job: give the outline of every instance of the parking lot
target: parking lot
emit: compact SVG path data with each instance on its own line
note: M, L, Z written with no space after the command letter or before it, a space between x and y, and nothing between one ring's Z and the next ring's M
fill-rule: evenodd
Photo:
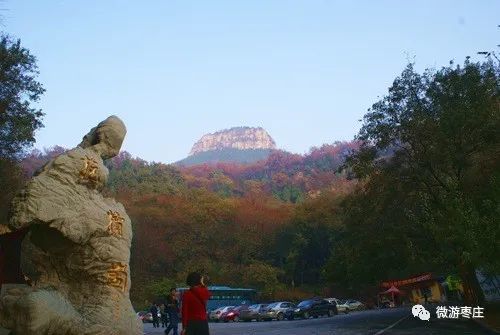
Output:
M369 310L337 315L332 317L325 317L313 318L305 320L256 322L210 323L210 335L217 335L332 335L336 334L349 335L365 334L370 335L393 335L397 334L406 335L414 334L433 335L458 335L462 334L477 335L495 334L482 328L472 320L446 320L433 318L429 321L422 321L411 316L411 311L407 308L395 308L391 309ZM163 328L156 329L150 324L145 324L144 333L148 335L164 334Z

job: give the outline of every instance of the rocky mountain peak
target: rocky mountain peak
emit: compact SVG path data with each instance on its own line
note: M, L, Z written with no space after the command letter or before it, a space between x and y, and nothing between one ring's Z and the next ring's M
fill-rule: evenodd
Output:
M193 146L189 154L191 156L202 152L226 149L237 149L241 150L250 149L276 149L275 141L272 138L262 127L234 127L232 128L223 130L203 135Z

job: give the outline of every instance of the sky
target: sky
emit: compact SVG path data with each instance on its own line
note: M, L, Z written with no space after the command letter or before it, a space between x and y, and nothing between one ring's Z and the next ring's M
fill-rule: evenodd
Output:
M43 120L45 127L37 132L35 148L40 149L58 145L70 148L76 146L89 129L111 114L117 115L125 122L128 132L122 149L149 161L171 163L186 157L192 145L204 134L236 126L260 126L267 130L281 149L296 153L307 153L311 147L353 138L361 126L360 120L370 106L380 98L409 61L415 61L417 70L446 66L451 59L459 63L469 55L478 60L477 51L494 50L500 42L500 0L465 1L455 0L425 1L231 0L224 1L154 0L139 1L85 0L60 1L50 0L1 0L1 30L17 38L36 56L40 72L39 80L47 90L39 104L46 115Z

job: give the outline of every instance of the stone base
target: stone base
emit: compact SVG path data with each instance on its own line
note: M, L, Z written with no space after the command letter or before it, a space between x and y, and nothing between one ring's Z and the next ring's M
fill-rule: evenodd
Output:
M9 290L14 289L18 289L21 291L25 291L29 289L30 287L29 285L25 284L2 284L0 290L0 299L4 297Z

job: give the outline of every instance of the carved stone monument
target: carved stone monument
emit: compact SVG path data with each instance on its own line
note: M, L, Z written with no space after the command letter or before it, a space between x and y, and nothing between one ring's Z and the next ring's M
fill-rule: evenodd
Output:
M27 230L21 249L21 269L32 285L3 285L0 297L0 327L21 335L74 335L78 334L129 335L143 334L142 325L137 319L129 298L130 282L129 260L132 235L131 222L122 205L113 199L103 197L101 191L108 178L108 171L102 161L118 154L126 132L123 122L117 116L111 116L90 131L83 139L80 145L48 162L33 178L26 187L13 201L13 212L8 225L11 231Z

